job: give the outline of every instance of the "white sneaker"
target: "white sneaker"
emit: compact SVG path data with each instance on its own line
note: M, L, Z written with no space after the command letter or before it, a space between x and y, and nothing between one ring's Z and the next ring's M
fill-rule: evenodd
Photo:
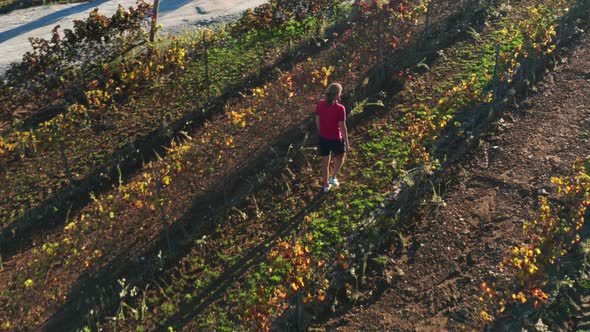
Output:
M339 182L337 178L333 177L331 177L329 181L330 184L335 186L337 187L339 186Z
M325 193L329 192L332 186L331 184L328 184L328 186L325 186L323 189L324 193Z

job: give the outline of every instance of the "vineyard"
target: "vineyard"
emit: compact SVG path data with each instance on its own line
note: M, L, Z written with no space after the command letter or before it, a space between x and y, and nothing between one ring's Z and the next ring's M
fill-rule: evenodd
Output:
M445 220L445 208L461 210L460 198L454 206L452 192L470 164L482 150L484 168L492 170L495 148L487 139L529 94L536 93L538 80L567 57L568 48L583 38L590 6L588 0L489 1L485 0L299 1L276 0L247 11L234 23L166 39L152 39L157 29L151 5L144 2L106 17L96 11L69 30L55 29L52 39L31 39L32 49L0 79L0 175L5 184L0 189L0 331L302 330L347 327L353 330L377 329L371 316L354 315L359 305L371 307L386 289L402 290L388 303L410 308L423 301L437 314L464 301L467 306L444 313L453 320L444 330L481 330L551 321L566 329L575 326L561 318L574 305L566 305L575 286L585 288L586 248L584 219L590 196L590 165L582 148L544 175L543 191L523 189L526 208L487 254L481 254L477 277L466 276L439 262L446 248L467 263L475 258L465 256L457 239L472 233L444 236L426 263L419 256L424 228L449 232L449 228L422 225L421 218ZM313 111L327 84L342 81L352 146L339 189L321 194ZM439 274L411 269L410 260L461 280L453 290L443 279L444 292L458 292L462 300L440 296L421 301L415 290ZM391 329L415 330L417 314L388 321ZM587 139L586 130L561 135ZM421 321L427 329L440 330L435 321ZM564 280L570 280L570 293L563 291ZM500 213L493 220L511 220ZM478 237L489 232L480 225Z

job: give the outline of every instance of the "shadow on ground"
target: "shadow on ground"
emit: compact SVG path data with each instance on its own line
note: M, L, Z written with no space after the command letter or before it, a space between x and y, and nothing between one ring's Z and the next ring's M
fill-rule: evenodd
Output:
M146 284L148 279L142 274L145 268L142 264L132 264L128 253L121 253L95 275L80 277L76 285L67 297L72 300L64 305L47 321L39 328L48 331L75 329L83 326L90 319L88 313L100 303L101 316L112 316L119 304L118 287L115 280L123 275L137 275L141 284ZM183 309L166 322L185 325L204 310L230 286L236 276L240 276L259 261L260 257L264 257L265 245L289 233L296 228L307 211L317 206L321 201L321 195L316 195L307 205L285 224L284 228L276 232L263 243L250 251L237 263L231 266L202 293L200 298L194 300L197 306ZM183 257L189 252L191 240L199 238L208 233L216 226L212 217L229 207L224 202L225 190L218 190L194 199L193 206L171 229L172 239L185 239L185 234L182 230L185 224L197 229L188 241L189 245L177 248L173 258ZM275 152L267 151L256 158L254 162L237 170L230 177L234 179L232 193L234 198L247 197L249 192L256 190L243 179L255 177L257 172L272 160ZM295 137L301 137L309 128L292 128L279 139L277 151L284 151ZM144 256L150 256L166 247L165 235L161 233L142 252ZM273 165L272 174L281 169L279 165ZM219 185L211 188L222 188L224 181L219 181ZM199 225L194 225L194 220L200 220ZM456 42L458 38L446 42ZM171 263L179 259L170 259Z

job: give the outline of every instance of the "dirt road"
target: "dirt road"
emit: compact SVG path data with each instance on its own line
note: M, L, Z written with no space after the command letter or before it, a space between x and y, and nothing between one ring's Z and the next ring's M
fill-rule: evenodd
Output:
M91 11L98 7L100 13L108 16L115 12L119 5L127 8L136 4L136 0L96 0L91 2L35 7L13 11L7 14L0 14L0 73L4 72L11 62L20 60L23 54L30 49L28 38L39 37L47 38L51 36L51 31L56 25L60 25L61 29L73 27L73 21L86 18ZM162 0L160 7L160 17L159 21L163 26L163 32L176 33L184 29L206 24L231 20L248 8L254 7L266 2L266 0Z

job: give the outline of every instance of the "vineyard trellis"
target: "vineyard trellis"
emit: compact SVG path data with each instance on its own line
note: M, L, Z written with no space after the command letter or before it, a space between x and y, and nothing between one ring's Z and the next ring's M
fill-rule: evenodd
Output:
M178 87L188 95L191 91L181 82L169 79L169 75L178 76L182 71L193 70L194 96L206 96L204 100L196 101L197 110L179 119L197 125L209 116L207 112L202 113L201 109L216 109L208 104L224 90L230 91L245 78L252 67L247 65L248 48L259 49L268 46L261 43L272 35L276 45L284 49L287 39L289 46L309 32L311 28L322 23L324 19L316 19L326 6L335 7L339 1L320 1L304 9L311 15L301 16L301 12L293 12L292 4L271 2L272 6L247 12L242 20L218 31L205 30L200 32L203 43L196 42L185 48L177 42L175 46L146 62L131 60L141 56L147 34L142 27L142 21L151 11L151 6L141 2L137 10L124 11L122 8L110 19L93 12L88 20L77 23L72 31L65 30L66 37L62 40L56 28L52 40L36 39L34 51L26 55L22 64L9 70L6 79L0 86L7 93L3 95L2 118L13 127L0 138L0 162L5 170L12 170L11 166L23 159L47 158L49 151L56 150L60 156L64 169L86 167L82 165L72 165L68 151L85 142L73 142L61 145L55 135L67 132L67 139L74 137L73 133L84 132L88 127L102 132L123 112L129 112L125 103L153 91L157 94ZM37 98L29 93L32 81L36 87L43 87L43 96L58 96L65 104L62 111L50 115L52 119L40 122L35 122L36 114L23 119L14 117L14 109L28 103L33 103L30 107L53 104L42 98ZM5 225L17 219L26 222L33 216L41 220L46 214L28 213L27 208L33 203L25 201L12 209L12 214L1 216ZM119 40L109 53L117 56L103 54L95 61L71 62L92 45L105 45L98 49L109 48L114 40ZM88 192L99 188L93 185L98 180L74 178L68 170L65 177L69 186L78 191L82 188ZM283 22L269 27L262 20L271 8L276 12L285 12ZM244 60L236 62L236 58L224 57L224 49L233 48L244 55ZM67 203L68 192L74 192L66 188L60 198L52 201L51 206ZM129 155L123 159L138 158L137 154L128 154L125 149L113 156L118 165L123 155ZM79 72L91 73L96 70L98 62L101 67L96 76L84 74L77 80L71 80ZM169 111L160 113L160 127L165 126L165 119L170 117ZM262 28L267 38L253 38ZM68 85L54 86L54 76ZM177 135L187 127L181 124L173 131ZM56 70L63 74L41 75L37 74ZM204 63L205 73L199 73L199 63ZM105 165L113 165L112 161L108 159L101 161ZM112 173L112 167L100 172L104 174ZM64 59L57 61L56 54L64 54ZM54 185L48 190L53 191L60 188ZM57 66L63 62L74 66ZM70 101L66 96L78 96ZM165 100L174 103L169 95ZM162 145L168 139L161 137ZM261 58L258 62L263 65L265 60ZM161 128L163 133L169 132L165 128ZM256 51L257 55L267 53ZM135 146L131 140L128 146Z
M229 133L207 132L210 136L193 138L197 143L174 143L162 161L154 161L141 177L127 183L109 195L98 198L88 209L66 226L66 235L72 239L55 246L45 246L37 257L42 261L48 257L73 257L70 251L80 244L80 239L74 238L77 232L87 232L89 218L95 224L118 226L111 221L121 215L140 220L146 219L163 204L172 215L159 214L157 218L177 220L173 207L178 207L181 199L167 196L174 187L200 173L220 174L226 156L191 154L190 150L201 144L210 144L213 150L232 151L237 146L246 149L246 144L238 142L238 132L262 119L267 114L255 108L261 105L274 105L291 93L305 97L314 96L313 91L323 86L328 79L345 77L362 84L375 63L386 58L387 54L373 53L376 38L383 37L362 30L370 25L372 16L365 16L365 20L342 34L334 45L335 54L341 49L361 49L365 52L350 57L354 71L342 66L332 68L327 64L312 68L301 66L283 76L273 84L252 90L250 95L241 102L243 109L233 108L224 119ZM288 235L275 242L262 258L275 272L262 268L261 277L253 280L259 282L253 290L260 300L255 307L243 300L241 310L248 315L250 327L263 329L282 312L289 310L289 299L305 290L315 294L311 299L304 295L306 301L323 301L327 296L332 296L328 290L340 281L336 280L330 285L325 285L322 279L332 271L362 279L362 272L372 248L356 254L357 245L380 219L373 209L385 200L378 194L371 194L366 186L353 189L348 197L352 203L351 215L363 221L351 230L343 224L345 240L340 242L328 239L322 228L342 219L333 211L304 211L305 224L294 235ZM395 155L400 174L414 170L429 172L436 168L435 157L429 150L462 110L491 103L489 86L496 76L501 78L499 93L512 84L506 78L516 77L512 60L515 45L504 45L512 48L503 49L495 56L498 43L487 43L484 55L485 66L477 71L480 75L464 77L452 82L445 93L428 105L414 103L410 109L402 111L403 116L400 120L402 133L377 136L398 141L388 142L392 150L400 151L400 155ZM37 281L36 276L46 271L46 267L30 266L23 272L24 278L18 286L32 292ZM415 93L424 92L426 84L414 73L400 69L400 76ZM417 24L413 19L404 28L411 36L403 35L400 41L415 42L421 35L421 27L434 29L435 25ZM213 169L203 169L194 166L194 159L210 156ZM543 45L546 36L538 36L539 49L532 46L528 58L540 51L545 52L550 45ZM105 253L96 248L88 258L88 265L93 266ZM360 15L372 15L387 7L373 7L369 5L360 9ZM322 265L322 258L338 256L331 264ZM266 283L283 277L288 283L267 284ZM371 146L361 150L370 160ZM381 187L379 175L371 183ZM194 176L181 175L188 167ZM390 171L383 179L390 180L395 177ZM398 48L398 44L387 49L393 54ZM531 17L532 26L542 23ZM300 319L297 314L294 319L299 325ZM306 90L300 88L305 84L310 86ZM497 74L489 75L495 67ZM331 245L326 248L322 240ZM548 36L552 44L554 36ZM117 321L112 324L127 324ZM285 180L288 189L290 184Z

